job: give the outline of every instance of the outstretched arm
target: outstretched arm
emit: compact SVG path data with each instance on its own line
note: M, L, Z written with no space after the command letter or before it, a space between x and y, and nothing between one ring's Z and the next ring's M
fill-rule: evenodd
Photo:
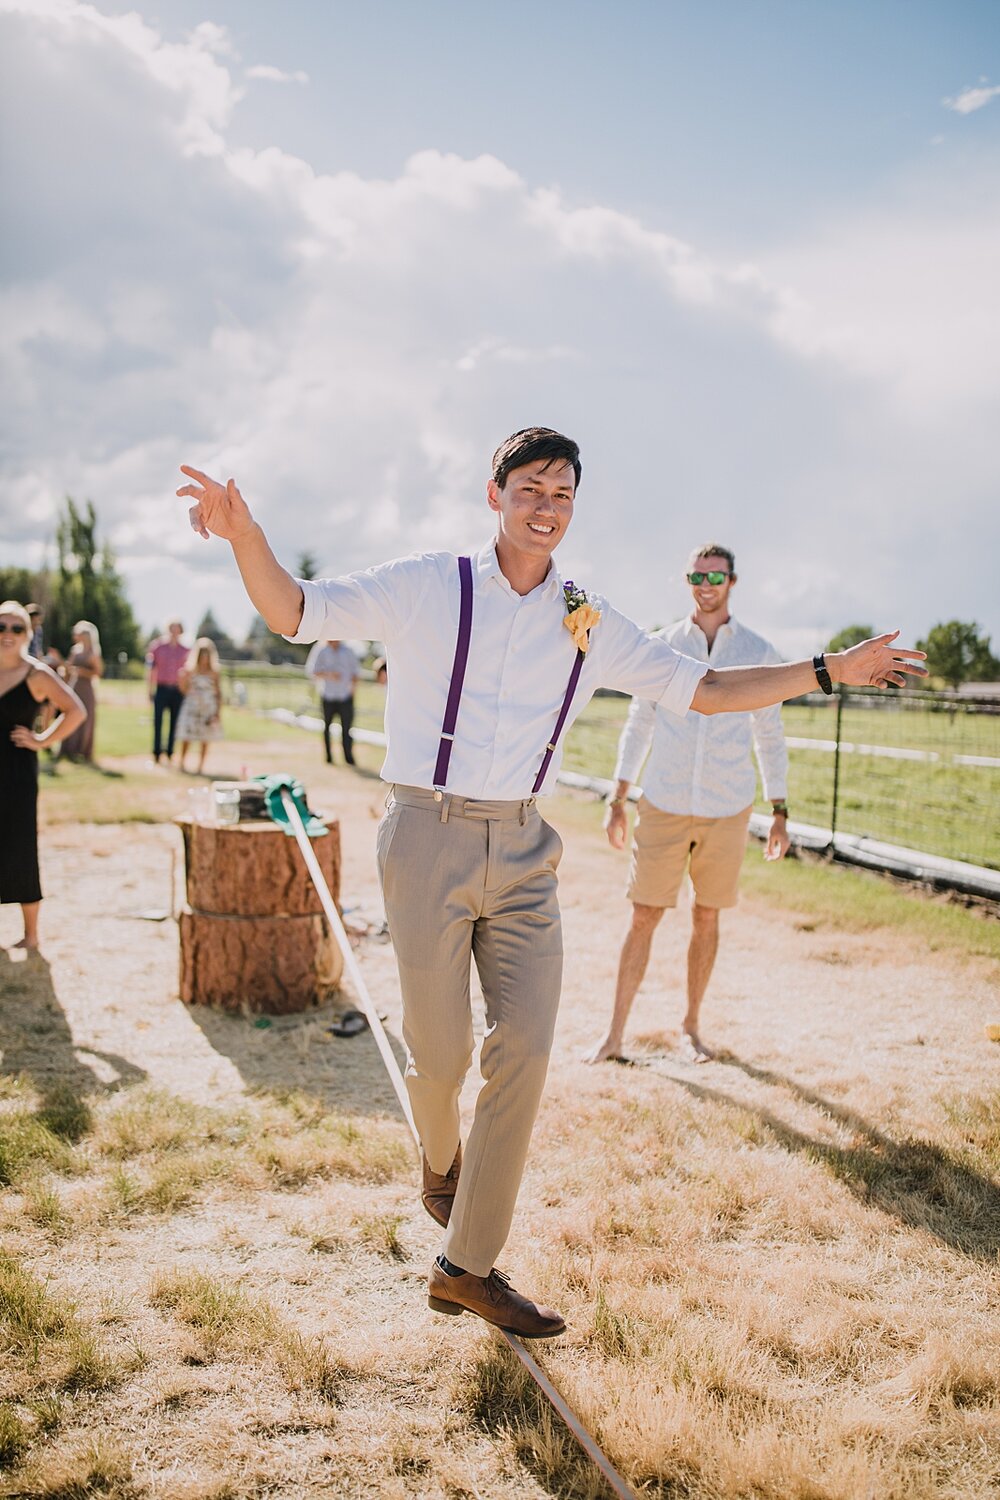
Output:
M302 617L303 597L300 585L277 561L259 524L254 520L233 479L224 486L197 469L182 464L181 471L193 481L176 491L178 497L191 497L195 502L188 511L192 528L206 539L213 534L229 541L249 597L271 631L286 635L294 634Z
M751 711L814 691L818 683L811 660L788 664L737 667L709 670L698 685L691 703L692 709L705 714L736 711ZM874 686L883 689L889 685L903 686L908 675L926 677L925 653L897 648L894 644L900 632L896 631L870 639L842 652L825 654L826 666L832 681L854 686Z

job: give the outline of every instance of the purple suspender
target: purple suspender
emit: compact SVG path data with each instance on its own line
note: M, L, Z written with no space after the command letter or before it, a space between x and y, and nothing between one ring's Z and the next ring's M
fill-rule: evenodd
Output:
M546 747L541 765L532 788L532 796L536 795L543 784L552 756L557 744L570 708L584 660L584 652L578 648L571 671L566 691L551 740Z
M473 587L471 559L466 555L458 558L460 585L460 614L456 648L433 782L435 792L443 792L446 785L450 759L467 664L471 638L473 603Z
M473 583L471 559L467 556L458 557L460 588L460 614L454 661L435 768L433 785L435 793L442 794L445 788L470 647L473 609ZM571 705L584 660L584 652L578 648L551 741L546 746L541 765L532 788L532 796L536 795L542 786Z

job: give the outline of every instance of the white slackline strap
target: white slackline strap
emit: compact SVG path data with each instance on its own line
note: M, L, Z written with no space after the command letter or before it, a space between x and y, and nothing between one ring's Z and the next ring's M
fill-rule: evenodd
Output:
M335 939L342 952L347 970L368 1022L415 1143L419 1149L419 1141L404 1081L384 1028L372 1001L338 911L294 801L286 788L281 788L280 794L292 829ZM505 1329L497 1329L588 1456L604 1477L614 1494L622 1500L637 1500L635 1493L606 1457L594 1439L573 1412L518 1337Z
M303 824L300 814L289 792L282 786L280 793L283 805L334 937L341 950L347 970L388 1072L394 1090L415 1143L419 1146L419 1140L404 1082L383 1025L368 991L336 906Z

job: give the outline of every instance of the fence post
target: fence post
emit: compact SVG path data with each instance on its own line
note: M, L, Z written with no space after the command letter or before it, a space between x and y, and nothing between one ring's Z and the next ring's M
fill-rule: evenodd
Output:
M831 821L830 851L834 852L839 798L841 740L842 717L845 694L842 684L837 684L837 702L835 732L835 750Z

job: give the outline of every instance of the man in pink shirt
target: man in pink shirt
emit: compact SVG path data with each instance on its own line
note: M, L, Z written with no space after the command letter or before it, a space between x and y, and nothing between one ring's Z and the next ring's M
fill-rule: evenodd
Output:
M172 760L176 722L183 696L179 683L179 675L187 660L188 650L181 642L183 627L179 620L171 620L168 625L168 634L153 641L146 655L149 696L153 704L154 724L153 758L159 764L162 752L162 723L164 712L168 714L168 729L166 747L167 761Z

